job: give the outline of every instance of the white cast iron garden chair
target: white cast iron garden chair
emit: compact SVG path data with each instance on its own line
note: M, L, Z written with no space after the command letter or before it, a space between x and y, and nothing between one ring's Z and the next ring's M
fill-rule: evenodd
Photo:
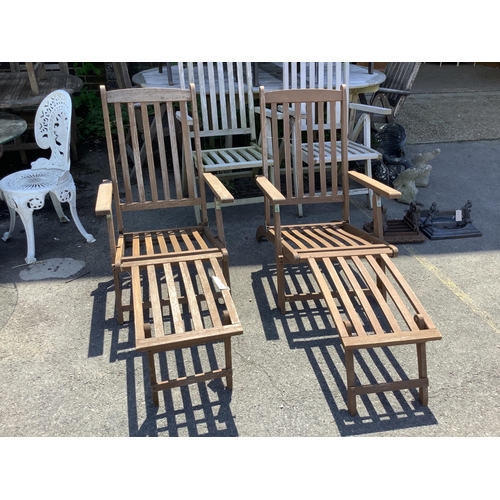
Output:
M72 109L72 103L70 95L65 90L56 90L47 96L42 102L37 110L35 121L35 138L38 145L41 149L51 149L51 155L49 159L41 158L31 163L32 169L15 172L0 180L0 197L4 199L7 204L10 215L10 226L8 232L4 233L2 238L5 242L11 235L14 229L17 211L23 223L27 238L27 250L26 263L30 264L36 261L33 222L33 211L44 207L46 195L50 194L53 204L61 222L70 222L61 209L61 201L69 204L72 217L79 231L88 242L95 242L94 237L85 231L78 217L76 209L76 188L70 172L70 137Z

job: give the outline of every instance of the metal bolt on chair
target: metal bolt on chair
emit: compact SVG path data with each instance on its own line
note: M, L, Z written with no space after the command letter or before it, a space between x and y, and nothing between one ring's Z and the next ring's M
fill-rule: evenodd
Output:
M50 158L41 158L31 163L32 169L12 173L0 180L0 198L4 199L8 207L10 215L10 229L1 237L5 242L11 236L15 226L16 211L24 224L27 238L27 250L26 263L30 264L36 261L33 221L33 211L44 207L46 195L50 194L53 204L61 222L69 222L62 209L61 202L67 202L76 226L87 242L95 242L94 236L86 232L79 219L76 209L76 188L70 172L70 139L72 104L70 95L65 90L56 90L50 94L41 102L35 117L35 138L39 148L52 150Z

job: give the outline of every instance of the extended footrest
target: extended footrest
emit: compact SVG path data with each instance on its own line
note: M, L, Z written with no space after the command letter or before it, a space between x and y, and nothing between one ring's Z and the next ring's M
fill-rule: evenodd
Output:
M419 388L419 399L423 405L427 405L427 389L428 385L426 361L425 342L441 339L441 335L408 284L389 257L385 254L364 256L312 258L308 259L308 263L340 336L345 352L345 360L347 376L348 408L351 415L356 415L356 395L413 388ZM397 345L415 344L417 348L418 378L410 380L387 382L369 385L356 385L354 366L354 350Z
M140 261L128 264L131 274L136 351L147 352L154 405L158 406L158 392L180 386L225 377L228 389L232 387L231 337L244 333L221 267L221 256L213 255L198 259L188 256L173 263L170 259L161 261ZM202 372L167 380L158 380L156 370L154 357L157 353L224 341L225 367L207 370Z

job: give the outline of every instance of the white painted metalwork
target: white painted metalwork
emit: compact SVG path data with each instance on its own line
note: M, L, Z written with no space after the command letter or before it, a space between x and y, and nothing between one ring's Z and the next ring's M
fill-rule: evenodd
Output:
M36 261L33 222L33 211L44 207L46 195L49 194L61 222L69 222L62 209L61 202L68 202L76 227L88 242L95 242L94 237L85 231L79 219L76 209L76 188L70 172L70 130L72 111L72 104L70 95L65 90L56 90L47 96L42 102L37 110L35 121L35 138L39 148L52 150L50 158L40 158L31 164L31 170L24 170L13 173L0 180L0 197L4 199L7 204L10 215L10 226L8 231L4 233L2 238L5 242L11 236L15 226L16 211L19 215L25 228L27 240L27 250L26 263L30 264Z

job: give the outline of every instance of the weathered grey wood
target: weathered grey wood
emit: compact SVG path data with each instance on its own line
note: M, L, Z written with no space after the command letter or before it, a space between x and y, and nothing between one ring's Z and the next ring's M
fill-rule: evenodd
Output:
M64 90L71 95L81 90L83 82L79 77L69 74L66 63L58 63L62 70L56 71L46 71L45 63L25 63L25 70L18 64L11 65L12 73L0 73L0 110L8 109L18 113L23 113L31 108L37 108L46 96L56 90ZM36 142L26 142L24 135L13 143L3 148L7 151L20 151L23 163L27 163L26 150L33 149L38 149ZM76 120L73 112L71 139L71 151L73 159L77 160L77 133ZM33 123L31 113L27 113L28 130L32 129Z
M0 109L12 109L14 110L26 107L35 107L39 105L45 97L53 91L59 89L67 91L70 95L80 90L83 86L83 82L79 77L59 72L47 72L47 77L43 80L38 80L38 85L39 95L33 95L27 71L17 73L0 73Z
M389 62L386 67L385 72L386 78L383 85L372 94L370 98L370 104L384 108L390 113L374 115L372 121L377 124L394 123L406 99L411 93L411 89L418 73L421 62ZM366 96L363 96L362 101L367 102Z
M224 140L224 147L213 148L205 144L202 151L201 162L195 161L197 171L203 169L205 173L210 172L220 176L237 178L243 176L254 177L256 172L262 172L262 150L257 141L255 121L254 96L252 86L252 64L248 62L177 62L177 68L181 89L194 82L198 95L201 139L218 138ZM261 196L235 200L235 204L261 203ZM245 141L244 145L232 147L232 142L236 137ZM268 158L268 163L272 163L272 158Z

